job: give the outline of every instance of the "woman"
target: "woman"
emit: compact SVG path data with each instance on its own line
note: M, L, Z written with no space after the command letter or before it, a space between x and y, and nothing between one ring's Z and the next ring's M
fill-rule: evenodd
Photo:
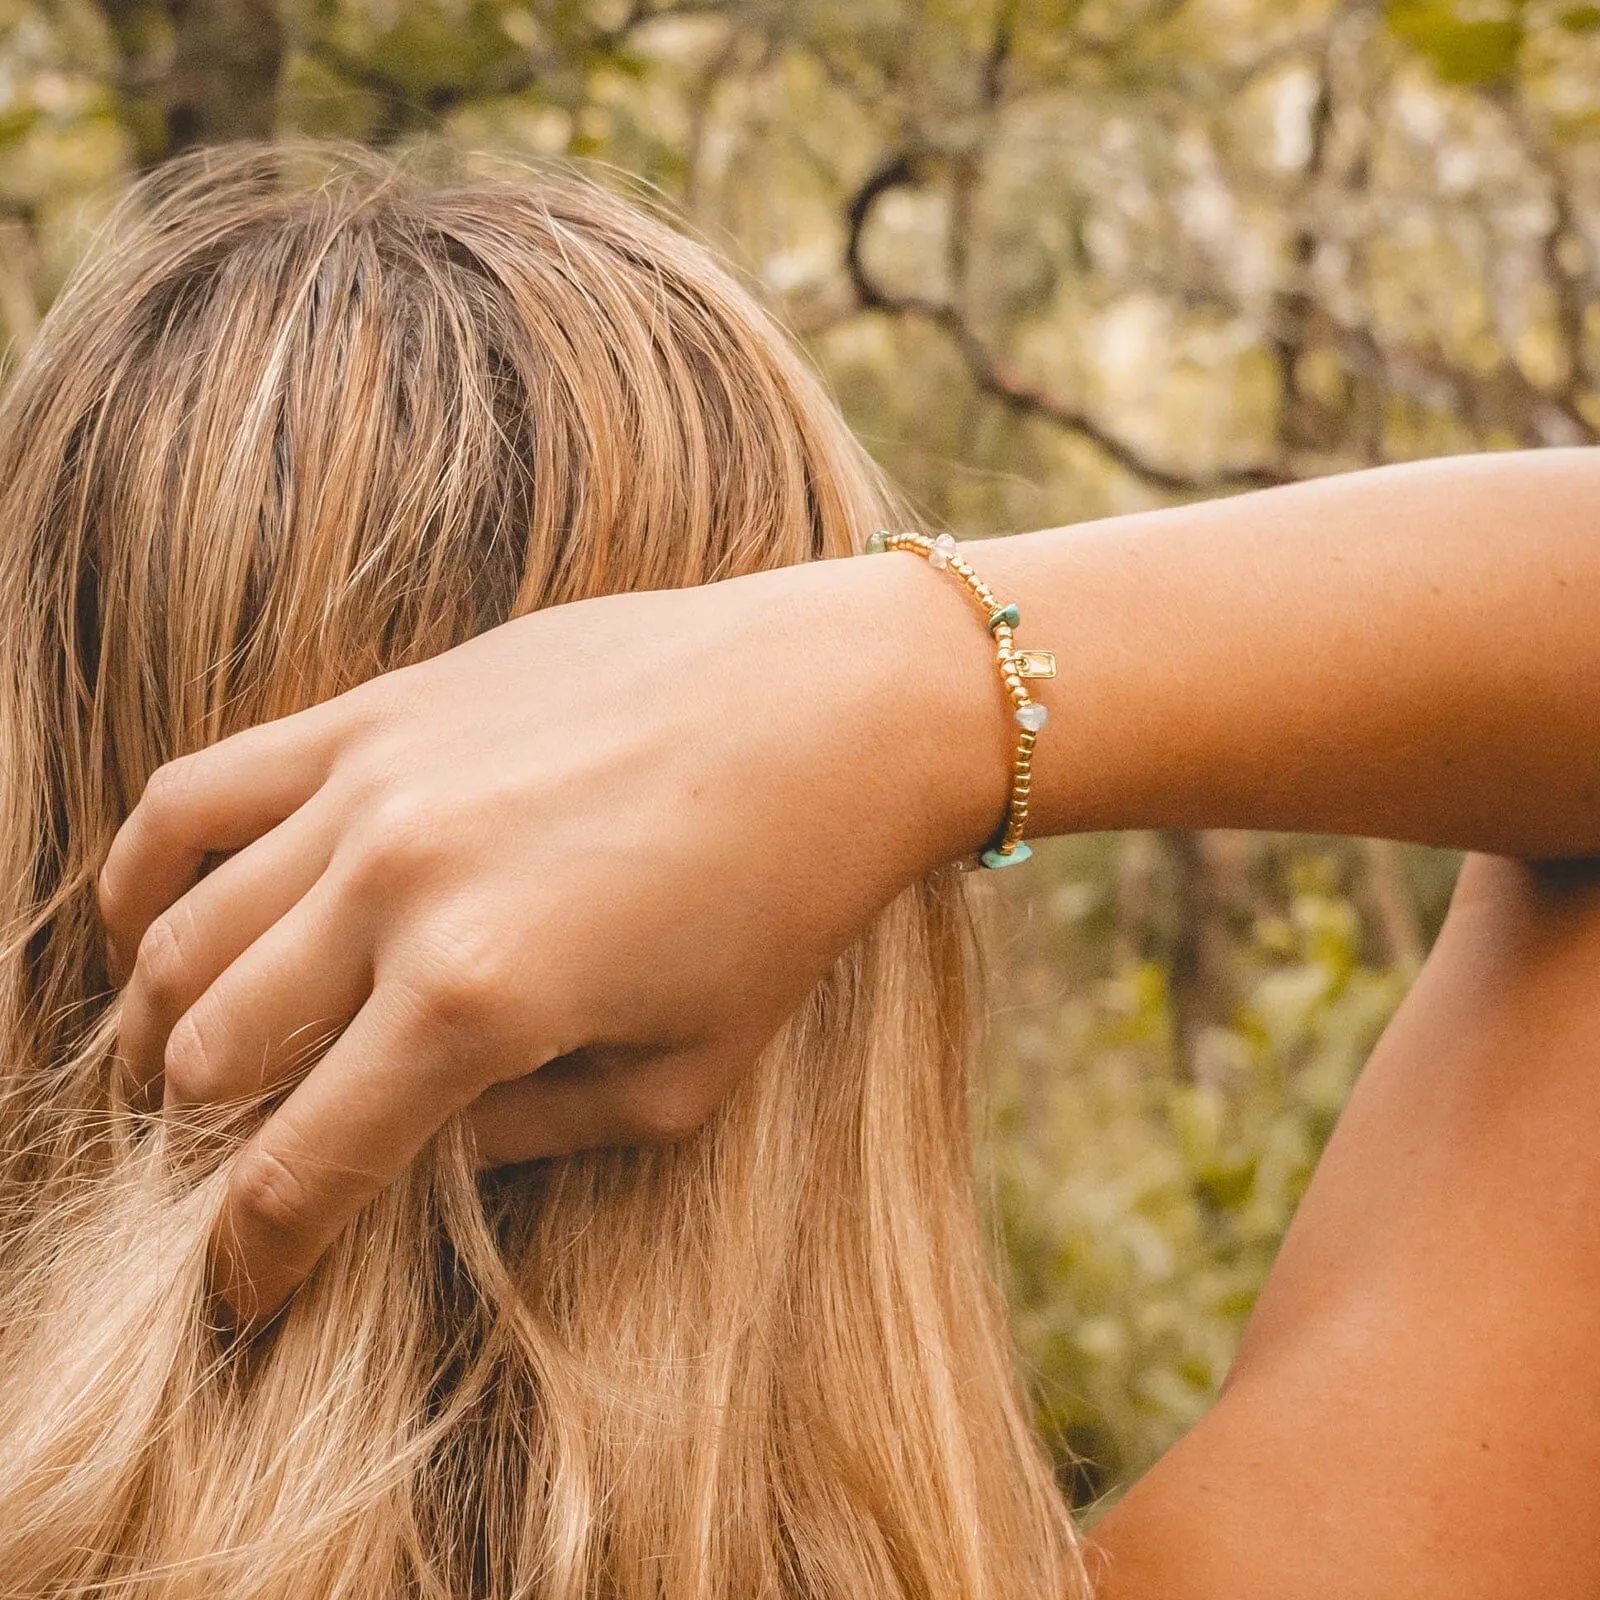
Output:
M1066 1596L1077 1592L1072 1534L1021 1402L977 1224L964 1141L962 922L950 874L908 892L804 996L783 978L787 1025L714 1130L654 1155L604 1152L477 1176L520 1151L496 1143L506 1118L458 1119L338 1244L278 1326L252 1342L219 1331L206 1280L207 1237L230 1195L254 1192L251 1104L317 1055L328 1028L296 1024L238 1097L200 1060L144 1071L173 1003L148 933L136 992L113 1004L95 908L95 876L118 824L164 761L470 639L535 609L610 591L662 589L845 553L890 504L835 412L747 297L695 247L601 192L548 180L430 189L357 155L199 157L142 190L12 379L0 428L0 736L7 917L0 1108L0 1595L180 1600L507 1600L513 1596ZM557 997L464 924L429 942L427 961L530 1007ZM554 705L533 768L588 793L598 727L559 726ZM317 878L286 854L249 859L257 889L315 915ZM574 605L551 648L598 680L609 638ZM384 1055L420 1111L431 1052L397 1038ZM507 1038L494 1070L515 1085L552 1047ZM505 859L495 882L524 906L541 897L539 874ZM326 965L297 994L332 1017L345 973ZM352 866L372 893L411 875L397 854ZM608 956L664 976L620 928ZM645 1111L664 1132L687 1113L666 1094ZM600 859L582 821L560 849ZM637 1078L627 1046L595 1061ZM411 824L386 806L382 826L394 845ZM204 880L237 884L243 853ZM540 1082L581 1083L577 1062ZM375 1144L345 1176L385 1159Z
M878 520L871 475L793 364L707 264L635 221L577 226L571 206L441 196L289 201L256 174L158 206L122 259L69 298L11 397L4 452L11 880L21 885L7 1105L7 1303L44 1296L50 1318L8 1312L0 1566L19 1593L113 1592L996 1595L1082 1592L1082 1579L1019 1426L972 1237L960 1122L954 862L984 848L1015 808L1014 738L991 640L953 577L906 553L837 562ZM1097 1529L1091 1576L1112 1597L1584 1595L1600 1592L1597 1234L1600 902L1581 865L1600 845L1596 722L1599 468L1581 452L1391 470L980 547L970 561L1058 669L1028 691L1051 715L1034 752L1029 829L1206 824L1377 832L1479 849L1428 968L1370 1064L1297 1219L1219 1405ZM96 865L139 785L97 881L121 1003L108 1009L92 931ZM208 1237L215 1284L254 1339L219 1338L205 1321ZM538 602L636 590L524 616ZM265 1094L265 1119L223 1115Z

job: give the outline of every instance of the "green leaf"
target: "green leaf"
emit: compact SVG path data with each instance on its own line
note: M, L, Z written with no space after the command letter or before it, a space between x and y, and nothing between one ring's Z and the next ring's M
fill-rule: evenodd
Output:
M39 110L31 104L0 111L0 145L17 143L26 137L40 118Z
M1525 33L1521 4L1510 5L1502 18L1464 17L1456 0L1389 0L1385 16L1391 32L1430 62L1436 74L1445 82L1466 85L1483 85L1505 81L1515 69Z

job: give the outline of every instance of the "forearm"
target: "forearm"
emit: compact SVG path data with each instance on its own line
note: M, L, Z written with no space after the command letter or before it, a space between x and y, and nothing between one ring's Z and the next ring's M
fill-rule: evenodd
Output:
M1600 853L1600 452L1567 450L1454 459L1350 474L1251 495L986 542L967 552L994 591L1022 607L1019 645L1055 649L1059 676L1031 685L1051 714L1035 755L1032 834L1112 828L1220 826L1379 835L1537 858ZM967 833L1003 799L1005 735L994 728L1005 709L958 630L973 630L971 613L948 603L936 614L933 676L945 716L947 777Z

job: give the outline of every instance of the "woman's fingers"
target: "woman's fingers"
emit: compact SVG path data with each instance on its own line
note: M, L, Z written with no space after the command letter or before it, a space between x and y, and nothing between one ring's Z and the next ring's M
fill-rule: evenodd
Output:
M349 710L341 698L244 731L162 766L151 776L140 799L114 839L98 880L98 896L113 971L120 976L132 971L140 943L149 925L195 881L206 854L242 848L297 810L324 783L334 755L351 722Z
M407 990L393 983L378 987L322 1061L261 1126L235 1159L213 1247L213 1282L241 1324L252 1324L273 1314L305 1278L327 1247L379 1192L400 1175L430 1137L483 1086L479 1077L462 1063L459 1032L437 1024Z
M403 1172L425 1143L457 1112L465 1111L477 1142L481 1166L502 1166L585 1148L676 1142L698 1130L723 1100L739 1064L710 1051L578 1053L510 1082L490 1083L489 1060L468 1061L466 1035L407 991L393 984L378 987L325 1057L260 1128L235 1160L214 1245L213 1282L242 1325L256 1323L276 1312L312 1270L320 1256L369 1202Z
M333 849L336 819L318 816L311 806L295 813L216 868L154 920L141 938L132 972L125 987L119 1029L119 1051L140 1088L147 1088L162 1074L168 1038L177 1022L246 951L292 910L323 873Z
M745 1064L720 1051L688 1050L649 1052L583 1050L552 1061L534 1073L488 1087L467 1110L481 1168L511 1165L589 1148L676 1142L689 1136L710 1117Z
M372 988L371 957L358 915L337 876L325 873L309 891L232 962L181 1016L164 1045L165 1105L221 1102L262 1093L283 1083L333 1040L365 1002Z

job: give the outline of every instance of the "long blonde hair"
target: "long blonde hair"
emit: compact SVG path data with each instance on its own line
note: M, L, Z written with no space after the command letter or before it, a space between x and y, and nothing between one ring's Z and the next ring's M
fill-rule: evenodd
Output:
M957 885L944 874L902 897L838 964L714 1122L677 1147L586 1154L479 1176L462 1130L450 1127L329 1254L278 1325L253 1343L227 1342L208 1320L204 1247L239 1128L219 1126L181 1157L171 1124L130 1104L94 908L94 877L112 834L156 766L250 723L294 710L528 610L602 592L680 585L852 551L893 503L828 400L749 296L695 244L595 186L553 175L431 184L357 152L246 150L194 157L139 185L14 374L0 416L0 1344L0 1595L181 1600L510 1599L1046 1600L1082 1592L1070 1522L1029 1424L976 1214L967 1138L965 923Z

